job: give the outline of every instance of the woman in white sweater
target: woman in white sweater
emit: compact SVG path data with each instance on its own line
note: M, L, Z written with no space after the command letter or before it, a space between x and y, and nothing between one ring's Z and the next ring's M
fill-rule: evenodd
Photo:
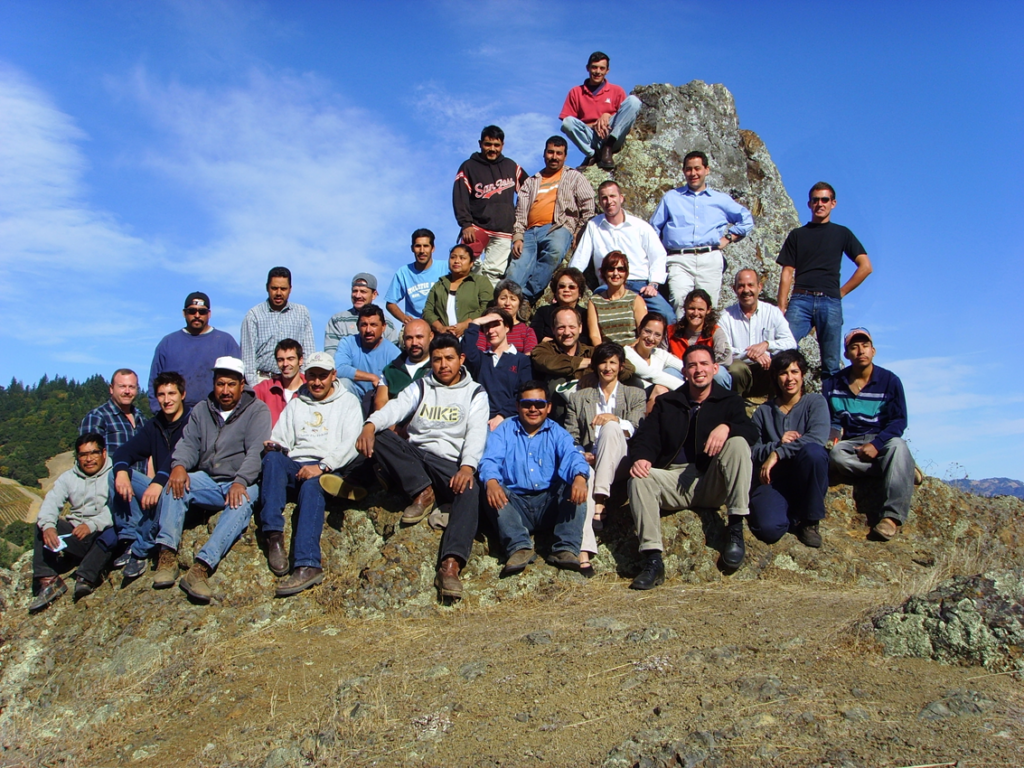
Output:
M658 312L651 312L646 315L641 322L637 332L638 337L633 345L625 347L626 359L634 366L648 397L646 412L649 414L657 397L666 392L675 390L683 384L682 372L683 368L681 360L661 347L667 327L666 318Z

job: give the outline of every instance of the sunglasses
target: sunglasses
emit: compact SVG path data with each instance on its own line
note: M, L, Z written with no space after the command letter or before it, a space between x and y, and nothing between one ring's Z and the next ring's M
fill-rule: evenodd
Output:
M535 409L542 410L547 406L549 401L542 399L521 399L519 402L519 407L525 410Z
M810 199L811 203L826 203L831 202L832 198L827 196L820 197L811 197Z
M605 270L606 273L617 272L628 273L628 267L624 266L611 266Z
M198 315L201 316L205 316L209 314L209 309L190 308L185 311L190 316L194 316Z

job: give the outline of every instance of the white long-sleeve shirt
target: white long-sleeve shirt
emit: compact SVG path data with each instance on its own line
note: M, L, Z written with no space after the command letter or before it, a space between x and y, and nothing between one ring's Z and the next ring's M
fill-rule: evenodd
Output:
M684 381L664 372L667 367L683 372L682 361L664 349L657 348L652 350L650 361L644 360L633 346L625 346L626 359L636 368L636 375L645 382L651 384L659 384L673 391L683 385Z
M767 340L769 354L773 355L782 350L797 348L798 344L791 331L783 313L776 306L759 300L752 316L747 318L738 303L728 307L719 316L718 325L727 333L735 360L747 360L745 350L749 347Z
M593 263L595 272L600 276L600 264L610 251L620 251L627 255L629 266L628 280L638 280L662 284L667 280L666 251L653 227L647 222L626 212L624 222L618 226L610 224L603 213L590 220L584 230L569 265L583 271L589 262Z

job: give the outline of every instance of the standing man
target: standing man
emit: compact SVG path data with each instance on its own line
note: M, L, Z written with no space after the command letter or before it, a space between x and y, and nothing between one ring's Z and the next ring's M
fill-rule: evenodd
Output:
M559 116L562 121L561 131L569 137L585 156L581 169L596 163L601 169L614 169L614 154L621 150L627 135L634 124L642 104L636 96L627 96L622 88L608 82L606 78L610 61L606 53L598 51L590 55L587 66L588 77L583 84L572 88L567 96Z
M306 369L306 383L283 413L266 445L261 486L263 502L261 514L270 570L280 577L289 572L289 560L284 538L284 510L289 490L298 492L294 533L293 569L289 576L277 585L277 597L291 596L323 581L320 540L324 526L325 492L353 500L365 498L365 489L345 481L362 462L354 446L362 424L356 397L337 381L334 362L329 353L317 352L310 356Z
M479 470L480 481L484 484L489 505L496 512L499 537L507 558L502 574L506 576L523 571L536 558L531 535L538 529L554 529L554 541L548 562L556 567L578 570L580 547L582 542L590 469L582 453L566 430L548 419L551 406L546 389L542 382L531 380L523 383L517 390L517 417L505 420L489 437Z
M380 410L388 402L396 397L408 386L430 372L429 346L433 338L433 332L425 320L413 320L405 324L403 331L404 353L390 362L385 368L377 387L374 399L374 410Z
M547 141L544 154L545 168L525 181L518 198L512 247L512 262L507 277L522 287L525 297L532 304L540 297L574 240L594 214L594 191L589 181L577 170L564 168L567 146L565 139L559 136L552 136Z
M687 294L695 288L702 288L711 295L713 307L718 305L726 262L724 251L727 246L738 241L749 234L754 225L750 211L726 194L709 188L705 182L709 172L708 159L704 152L691 151L684 158L684 172L688 186L671 190L664 195L650 221L667 251L669 291L679 320L684 314L683 302Z
M758 275L753 269L741 269L735 276L733 286L738 301L720 314L718 323L729 339L734 362L727 369L732 378L732 391L741 396L768 394L771 388L769 370L772 356L780 351L798 348L783 313L775 306L758 300L762 285Z
M278 372L275 357L276 344L287 337L299 341L306 353L316 351L309 312L304 305L289 303L292 286L290 269L283 267L274 267L269 272L266 286L268 297L266 301L250 309L243 321L241 329L241 347L246 380L252 387Z
M340 341L335 360L338 376L353 381L355 391L361 402L364 415L368 415L372 409L374 392L387 365L400 356L400 350L389 341L383 338L385 323L384 314L380 307L371 304L363 307L358 311L358 323L359 335L346 337Z
M479 488L473 476L483 454L488 432L487 423L489 409L486 392L468 375L458 339L449 334L438 334L430 344L431 372L367 419L356 444L357 449L368 458L374 456L412 501L403 514L402 523L414 525L426 517L434 506L436 496L452 500L449 522L442 536L439 556L440 564L435 581L441 599L460 600L463 589L459 574L468 560L477 528L479 511ZM389 428L408 420L409 440L403 439Z
M271 414L272 424L276 424L283 410L305 382L305 378L301 371L304 364L304 351L299 343L293 339L283 339L275 346L275 359L279 372L253 387L253 391L257 398L266 404Z
M822 392L830 407L833 434L842 437L830 451L830 465L840 474L853 479L866 476L883 476L885 499L881 518L872 530L874 537L883 541L891 541L909 515L913 486L924 480L902 435L907 425L907 409L902 383L894 373L873 364L875 350L870 332L863 328L856 328L847 333L844 341L845 355L851 365L823 383Z
M504 132L498 126L490 125L481 130L480 152L474 154L460 166L453 185L453 206L456 220L461 230L461 242L470 247L477 258L474 270L488 279L492 286L502 279L508 266L515 215L514 195L518 193L527 176L526 172L512 160L503 156Z
M377 288L378 282L374 275L364 272L356 274L351 283L351 308L334 314L327 323L324 338L324 350L335 357L341 339L358 334L358 313L363 307L374 304L378 296ZM402 337L392 324L386 323L384 337L393 343L398 343Z
M782 268L778 296L778 308L785 313L794 337L799 341L814 328L818 339L822 366L821 380L840 372L840 346L843 318L841 299L861 284L872 271L872 264L863 246L848 228L831 222L830 217L836 205L835 189L827 183L819 182L810 189L808 205L812 216L811 222L790 232L777 259ZM847 282L840 287L841 267L843 253L856 264L856 270Z
M743 520L749 513L749 496L752 469L751 446L757 441L757 432L747 415L742 400L712 380L718 368L711 349L702 345L690 345L684 354L686 385L658 397L651 413L641 424L630 443L629 458L631 465L629 487L630 506L645 564L631 585L631 589L648 590L664 582L665 573L661 553L663 549L660 519L662 509L675 511L686 508L717 508L725 502L728 513L728 543L722 554L722 564L731 569L739 568L745 555Z
M442 262L434 262L435 238L434 233L428 229L423 228L413 231L411 249L414 255L414 262L403 266L395 274L388 289L385 299L385 307L403 326L415 319L421 319L428 295L434 284L447 273L447 266Z
M650 311L659 313L667 318L675 316L671 306L660 294L659 289L666 279L666 252L653 227L645 221L625 211L620 187L615 181L607 180L598 187L598 202L603 212L590 220L583 232L569 266L584 271L590 262L596 274L600 274L600 265L607 254L616 250L626 254L629 265L629 278L625 286L640 295Z
M156 347L151 365L148 383L148 394L151 410L155 413L160 409L155 386L156 377L162 372L177 372L184 377L188 401L184 404L188 409L205 400L210 391L213 362L221 356L241 357L240 346L229 333L216 329L209 325L212 309L208 295L202 292L192 292L186 298L183 311L186 327L165 336Z
M269 409L245 385L243 362L237 358L225 357L216 360L213 373L214 387L210 397L194 409L172 455L172 467L156 540L161 547L153 585L157 589L173 586L179 574L177 553L187 510L192 503L207 511L222 511L212 535L196 556L191 568L181 580L180 587L197 601L208 603L214 595L207 578L248 526L258 494L257 480L261 466L261 452L272 431Z

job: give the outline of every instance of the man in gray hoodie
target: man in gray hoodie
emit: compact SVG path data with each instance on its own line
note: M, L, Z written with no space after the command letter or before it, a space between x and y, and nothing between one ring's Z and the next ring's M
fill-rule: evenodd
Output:
M66 592L67 587L59 575L59 570L66 570L79 561L76 577L75 599L79 599L92 592L100 582L100 576L110 559L109 545L98 542L101 532L112 527L112 518L107 504L112 464L107 455L105 438L101 434L89 432L79 436L75 443L76 463L74 467L60 475L42 503L37 519L33 565L33 576L37 589L35 597L28 607L32 614L43 609ZM65 503L70 503L70 512L63 518L60 514Z
M412 500L402 516L402 523L414 524L426 517L434 506L436 495L452 500L452 507L440 548L440 565L435 582L442 599L461 599L462 589L459 573L469 557L478 522L479 508L479 487L473 477L487 441L489 409L487 394L472 378L464 366L465 360L458 340L450 334L435 335L430 345L431 373L410 385L367 420L356 443L357 450L367 457L376 456L380 464ZM389 428L410 418L407 442Z
M247 528L258 493L256 482L260 472L262 450L272 431L269 408L246 387L242 360L232 357L221 357L216 360L213 372L213 391L207 399L194 408L173 453L171 473L167 485L169 495L161 512L160 529L155 542L161 546L154 588L171 587L178 578L177 552L189 503L208 510L223 510L212 535L197 555L194 563L179 586L197 601L209 602L213 594L207 579L233 544Z
M261 486L263 505L261 514L270 569L279 577L288 573L288 557L284 541L284 510L289 490L297 492L297 516L294 531L294 571L276 587L276 596L281 597L293 595L322 582L320 539L324 524L325 503L324 492L352 500L364 499L367 490L347 481L364 461L354 447L362 425L360 401L337 377L333 357L325 352L315 352L307 358L304 384L281 414L266 445Z

